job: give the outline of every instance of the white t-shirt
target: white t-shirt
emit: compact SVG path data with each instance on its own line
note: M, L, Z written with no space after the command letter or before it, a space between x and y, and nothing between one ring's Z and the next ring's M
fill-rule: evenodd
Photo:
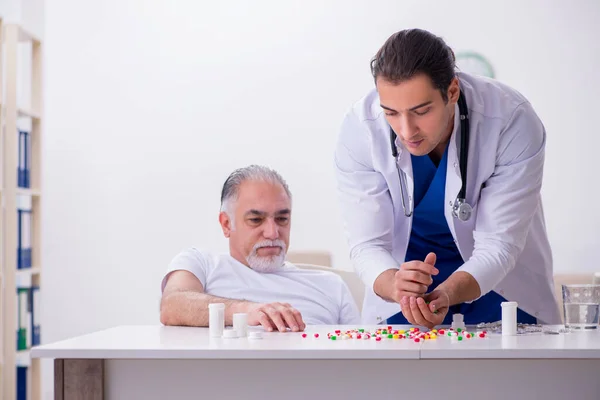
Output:
M192 273L198 278L207 294L223 298L243 300L259 303L268 303L277 302L288 303L302 314L303 321L308 325L352 325L360 323L360 312L347 286L340 276L332 272L300 269L287 261L280 270L273 273L260 273L239 262L229 255L223 254L215 255L193 248L181 252L172 260L162 281L161 292L165 287L169 273L178 270L186 270Z

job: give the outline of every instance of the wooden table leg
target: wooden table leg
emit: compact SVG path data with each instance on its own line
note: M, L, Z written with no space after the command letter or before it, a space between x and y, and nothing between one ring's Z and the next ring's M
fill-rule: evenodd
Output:
M54 366L54 374L55 378L54 383L54 396L55 400L77 400L81 399L100 400L104 399L104 389L103 385L104 371L104 363L102 359L55 359Z

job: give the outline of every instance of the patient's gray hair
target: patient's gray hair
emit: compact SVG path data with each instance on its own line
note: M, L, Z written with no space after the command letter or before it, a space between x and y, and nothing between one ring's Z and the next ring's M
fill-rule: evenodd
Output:
M232 229L234 229L234 214L233 205L238 198L240 185L247 180L262 181L282 185L291 202L292 195L286 182L279 173L274 170L264 166L256 165L252 165L238 169L231 173L224 183L221 194L221 211L226 212L232 223Z

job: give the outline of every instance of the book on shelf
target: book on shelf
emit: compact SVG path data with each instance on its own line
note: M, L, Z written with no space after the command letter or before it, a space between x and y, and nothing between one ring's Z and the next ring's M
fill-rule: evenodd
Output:
M18 130L19 139L18 144L18 157L17 180L17 186L21 188L30 188L30 184L31 156L31 135L28 131L22 130Z
M32 268L32 205L31 196L23 195L17 195L17 244L17 269Z

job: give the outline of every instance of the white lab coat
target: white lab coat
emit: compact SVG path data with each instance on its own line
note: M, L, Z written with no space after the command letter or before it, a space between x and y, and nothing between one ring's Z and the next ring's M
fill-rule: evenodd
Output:
M445 218L465 263L457 270L469 272L477 281L483 295L493 290L509 300L518 302L519 307L543 323L560 323L560 315L554 293L552 255L546 232L540 192L542 181L546 132L530 103L518 92L494 80L459 73L460 86L468 104L470 127L466 201L474 208L471 218L464 222L452 217L452 206L462 185L459 164L460 135L458 104L456 108L454 128L449 144L445 197ZM367 286L363 308L363 324L379 323L400 311L399 304L383 300L373 292L373 282L385 270L398 267L404 260L410 236L412 217L405 217L400 194L401 186L389 140L390 129L380 105L377 92L373 90L352 107L343 121L335 154L335 168L343 220L354 269ZM410 153L397 141L400 168L406 173L408 193L412 196L414 186Z

